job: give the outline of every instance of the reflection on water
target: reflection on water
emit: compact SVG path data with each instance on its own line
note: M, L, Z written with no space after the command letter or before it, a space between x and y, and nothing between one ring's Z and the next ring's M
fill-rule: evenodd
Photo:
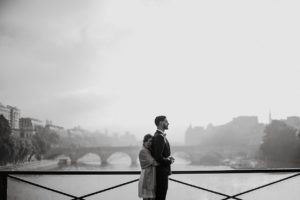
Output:
M26 180L76 196L81 196L126 182L131 180L138 179L138 175L59 175L25 176L17 176ZM172 178L222 193L229 195L233 195L256 187L291 175L292 174L271 174L261 173L259 174L215 174L171 175ZM130 158L121 154L114 154L109 160L109 165L105 166L101 166L99 157L93 155L89 155L79 160L77 166L68 166L58 169L63 171L74 170L95 170L99 171L112 170L124 171L131 170L139 170L139 166L131 166ZM71 199L71 198L42 189L37 188L24 183L9 179L8 184L8 200L36 200L41 199L50 200ZM300 179L296 178L244 195L243 199L256 199L270 199L274 200L287 198L282 198L285 194L289 194L289 200L298 199L300 192L297 187L300 183ZM224 198L224 196L193 188L169 181L168 199L179 200L219 200ZM111 200L114 199L124 199L137 200L137 182L131 184L86 198L90 200L95 199ZM180 158L176 158L176 164L173 165L173 170L212 170L231 169L224 166L200 166L190 165L188 161Z

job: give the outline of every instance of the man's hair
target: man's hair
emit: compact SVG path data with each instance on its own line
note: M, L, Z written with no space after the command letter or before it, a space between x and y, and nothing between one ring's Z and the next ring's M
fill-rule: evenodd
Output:
M143 139L143 143L147 142L149 139L153 137L151 134L146 134Z
M157 116L154 121L156 126L158 126L160 122L165 120L166 118L166 116L160 115L162 116Z

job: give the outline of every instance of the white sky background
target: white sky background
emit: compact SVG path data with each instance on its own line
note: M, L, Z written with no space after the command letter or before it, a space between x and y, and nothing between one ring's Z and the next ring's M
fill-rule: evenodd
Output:
M223 124L240 115L258 115L260 122L267 122L269 109L273 118L281 119L293 115L300 115L299 107L300 101L300 2L290 0L274 1L254 0L250 1L198 0L79 0L26 0L0 0L0 102L20 108L22 117L34 117L42 120L50 119L56 124L69 128L80 125L84 128L123 132L128 131L135 134L139 140L144 134L155 132L154 117L161 114L167 115L170 123L168 138L174 142L183 142L184 132L190 123L195 126L205 126L209 123L216 125Z

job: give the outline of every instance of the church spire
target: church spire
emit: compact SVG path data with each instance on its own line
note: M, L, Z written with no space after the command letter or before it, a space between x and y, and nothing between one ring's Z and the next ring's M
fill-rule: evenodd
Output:
M269 124L271 124L272 120L271 111L269 109Z

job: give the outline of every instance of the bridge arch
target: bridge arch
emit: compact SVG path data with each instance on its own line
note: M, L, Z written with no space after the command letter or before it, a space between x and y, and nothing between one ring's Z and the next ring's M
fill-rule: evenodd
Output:
M131 166L136 166L137 164L137 153L132 152L116 151L114 152L110 152L110 153L106 155L106 164L110 163L113 164L123 164L125 163Z
M78 158L77 162L88 163L97 163L99 164L101 160L101 156L97 153L93 152L86 152L86 153L82 155L82 156Z

